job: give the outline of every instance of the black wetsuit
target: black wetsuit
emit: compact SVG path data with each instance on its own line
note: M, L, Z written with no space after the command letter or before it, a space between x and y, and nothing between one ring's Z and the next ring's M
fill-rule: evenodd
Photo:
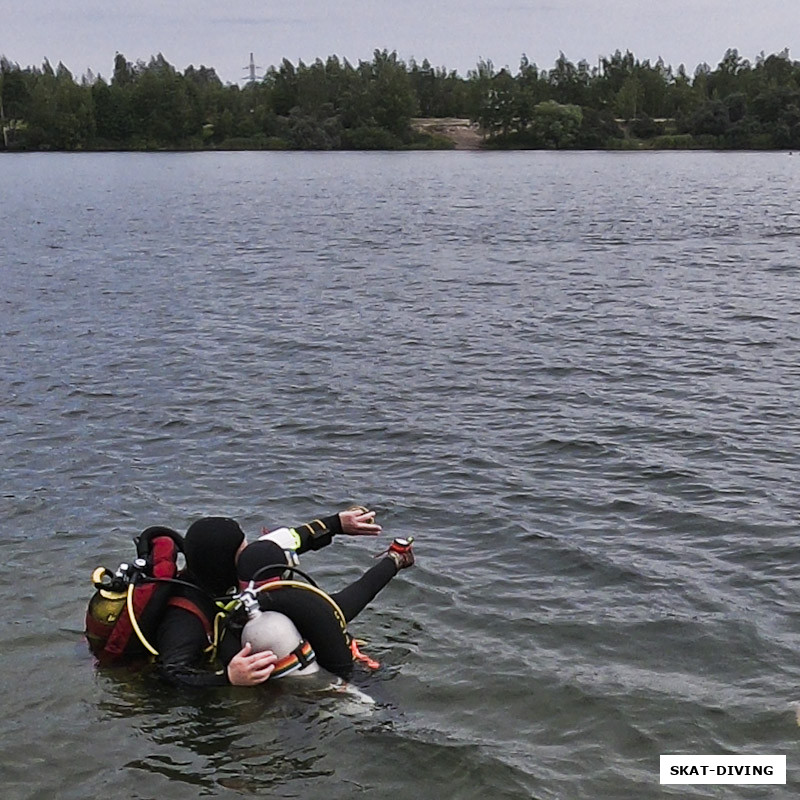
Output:
M206 618L206 625L194 612L182 607L169 606L156 632L157 669L162 678L173 684L196 687L229 685L226 666L241 648L240 630L237 626L223 627L216 655L216 664L211 664L205 651L209 644L207 629L211 627L217 610L208 593L179 585L175 595L188 599L201 610ZM352 658L344 636L328 601L316 594L302 589L284 588L259 594L261 607L286 613L315 649L319 663L332 672L346 677L352 667ZM349 623L397 573L397 567L392 559L384 557L356 581L331 596ZM297 554L319 549L330 544L334 535L342 533L340 517L336 514L293 529L300 538ZM239 560L241 580L250 580L253 572L265 564L284 563L286 559L285 551L273 542L258 541L247 547Z
M304 639L308 641L314 650L317 662L325 669L343 678L349 677L353 668L353 658L349 640L332 604L318 593L294 586L259 592L259 607L265 611L270 610L282 613L292 621ZM359 614L398 571L394 560L384 557L358 579L343 589L329 595L336 604L344 617L344 621L348 623Z

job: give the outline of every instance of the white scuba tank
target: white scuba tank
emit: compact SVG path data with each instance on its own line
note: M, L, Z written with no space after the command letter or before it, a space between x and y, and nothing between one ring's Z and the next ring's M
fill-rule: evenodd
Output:
M257 608L248 610L249 619L242 631L241 641L243 646L249 642L254 652L261 652L270 649L280 660L289 655L303 642L303 638L292 621L286 615L273 611L264 611ZM305 666L291 672L295 675L311 675L317 673L320 668L315 659Z

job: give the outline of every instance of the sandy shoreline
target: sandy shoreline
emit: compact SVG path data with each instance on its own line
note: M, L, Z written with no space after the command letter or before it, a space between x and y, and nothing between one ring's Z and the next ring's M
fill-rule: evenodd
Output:
M411 124L414 129L426 133L441 136L452 141L458 150L473 150L481 148L484 140L477 124L473 123L468 119L452 118L416 118L411 120Z

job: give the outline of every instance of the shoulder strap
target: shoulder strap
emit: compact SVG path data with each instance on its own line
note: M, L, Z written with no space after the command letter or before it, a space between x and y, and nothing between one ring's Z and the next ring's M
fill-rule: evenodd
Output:
M202 623L207 636L210 640L213 633L211 623L198 605L188 598L180 596L171 596L167 602L168 606L180 608L189 612L196 616Z

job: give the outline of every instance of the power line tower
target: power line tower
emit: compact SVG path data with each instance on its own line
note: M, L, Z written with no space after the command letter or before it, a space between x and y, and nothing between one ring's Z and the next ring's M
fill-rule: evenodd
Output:
M248 77L245 79L248 84L254 84L260 77L255 70L261 70L263 67L255 65L253 53L251 51L249 65L243 68L248 73Z

